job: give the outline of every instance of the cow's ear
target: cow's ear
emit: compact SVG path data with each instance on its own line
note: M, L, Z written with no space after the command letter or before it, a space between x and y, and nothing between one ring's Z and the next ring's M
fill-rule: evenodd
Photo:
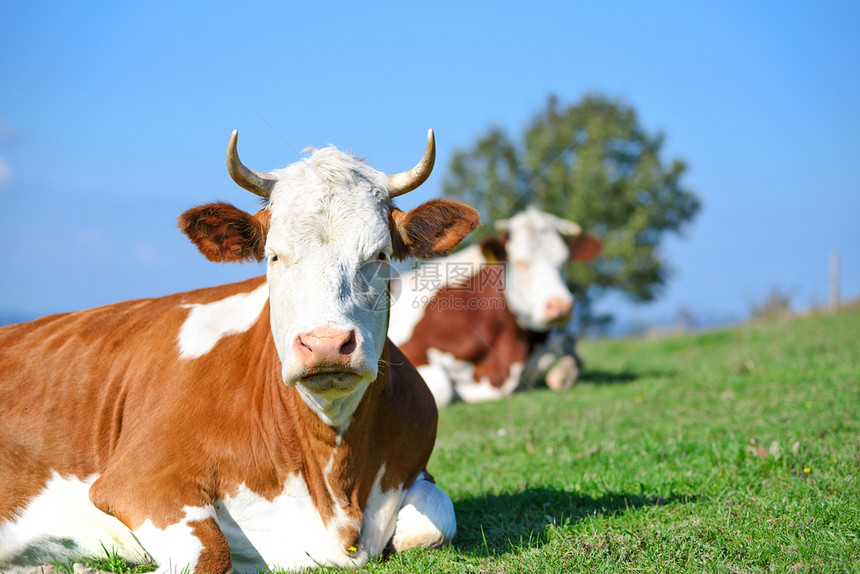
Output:
M263 209L253 216L227 203L218 202L189 209L179 217L178 225L207 259L217 262L261 261L264 256L265 240L269 225L269 212Z
M507 236L493 236L483 239L480 243L481 251L487 261L492 263L503 262L507 260L506 246L507 240Z
M567 238L567 242L570 253L570 261L591 261L602 253L603 243L601 239L593 235L585 233L574 237Z
M390 223L395 258L402 259L410 256L418 258L433 258L447 255L461 242L463 238L481 223L477 210L458 202L447 200L432 200L405 213L392 206Z

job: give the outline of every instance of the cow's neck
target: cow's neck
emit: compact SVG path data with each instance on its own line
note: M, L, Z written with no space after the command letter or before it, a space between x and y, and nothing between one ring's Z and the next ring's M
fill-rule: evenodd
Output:
M313 397L309 401L308 394L304 395L298 387L291 387L281 384L282 402L290 412L291 420L301 420L300 426L310 434L308 438L322 445L333 448L354 446L356 437L361 437L362 444L368 435L372 433L374 397L385 389L389 375L388 354L388 343L379 361L377 380L365 383L359 391L339 401L327 401ZM329 416L320 416L317 408L313 408L308 402L326 409ZM335 420L339 424L332 424Z
M346 420L348 424L340 426L329 425L304 401L295 387L288 387L278 380L276 388L280 399L276 401L278 413L272 415L278 420L279 431L273 438L273 448L278 449L284 436L292 437L290 449L299 451L297 460L280 460L279 465L286 464L278 474L285 477L299 470L308 487L309 492L325 524L337 520L343 531L340 535L348 546L358 539L362 520L361 515L376 476L383 464L382 453L375 450L373 439L377 433L373 428L377 394L384 393L389 374L387 344L380 362L378 379L370 384Z

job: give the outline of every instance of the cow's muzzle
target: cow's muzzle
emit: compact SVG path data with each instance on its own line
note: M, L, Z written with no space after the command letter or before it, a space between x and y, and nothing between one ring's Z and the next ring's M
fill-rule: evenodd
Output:
M361 342L354 330L344 330L326 326L296 336L293 343L293 348L297 368L295 373L297 381L315 393L348 392L355 388L367 375L356 363L362 363L360 350Z
M573 304L572 300L555 297L548 300L544 312L544 318L547 324L554 326L567 323L572 316Z

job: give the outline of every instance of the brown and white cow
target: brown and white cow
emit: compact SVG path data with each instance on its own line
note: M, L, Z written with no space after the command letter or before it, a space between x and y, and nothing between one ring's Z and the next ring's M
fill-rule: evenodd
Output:
M473 402L496 399L511 393L517 388L523 364L536 344L545 341L551 328L565 325L571 318L573 298L562 276L563 265L569 260L591 261L602 251L602 240L583 232L578 224L531 207L509 219L496 222L502 236L490 238L446 258L426 263L401 277L401 291L392 308L389 336L416 366L430 388L438 405L445 405L454 400ZM571 357L559 365L560 372L549 374L547 381L556 380L559 387L567 386L575 374L576 360Z
M384 551L444 545L454 537L456 524L451 501L424 471L435 440L437 413L431 393L401 352L387 340L389 267L391 258L443 256L479 223L475 210L455 202L434 200L405 213L392 206L391 199L420 185L431 171L436 151L431 130L424 158L413 170L389 177L330 146L268 175L247 169L237 158L235 131L228 147L228 168L237 184L266 198L265 207L253 216L225 203L208 204L183 213L179 225L206 257L214 261L267 260L266 277L158 298L124 302L0 329L0 572L18 572L40 563L103 554L105 547L132 561L155 560L161 573L191 569L207 573L256 572L267 566L291 569L320 565L359 566Z

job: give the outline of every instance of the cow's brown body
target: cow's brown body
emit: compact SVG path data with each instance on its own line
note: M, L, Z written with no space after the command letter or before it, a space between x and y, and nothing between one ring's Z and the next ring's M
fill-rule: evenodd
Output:
M241 484L267 500L280 495L287 477L300 472L325 521L335 503L323 480L323 471L333 459L333 490L355 516L356 527L342 532L342 548L359 547L360 518L376 474L384 462L383 491L413 482L424 468L435 440L436 412L432 397L415 370L391 343L381 363L381 376L368 390L340 442L335 430L321 423L299 399L295 389L280 383L280 363L271 339L268 304L249 331L225 336L210 353L195 359L181 359L176 338L192 304L206 304L255 289L265 278L164 297L119 303L0 329L0 400L4 414L0 423L0 523L11 520L36 496L53 473L81 478L99 475L90 492L94 505L119 519L133 531L149 518L158 529L180 521L185 506L198 507L235 494ZM216 524L203 521L193 527L210 533L198 567L230 557Z

